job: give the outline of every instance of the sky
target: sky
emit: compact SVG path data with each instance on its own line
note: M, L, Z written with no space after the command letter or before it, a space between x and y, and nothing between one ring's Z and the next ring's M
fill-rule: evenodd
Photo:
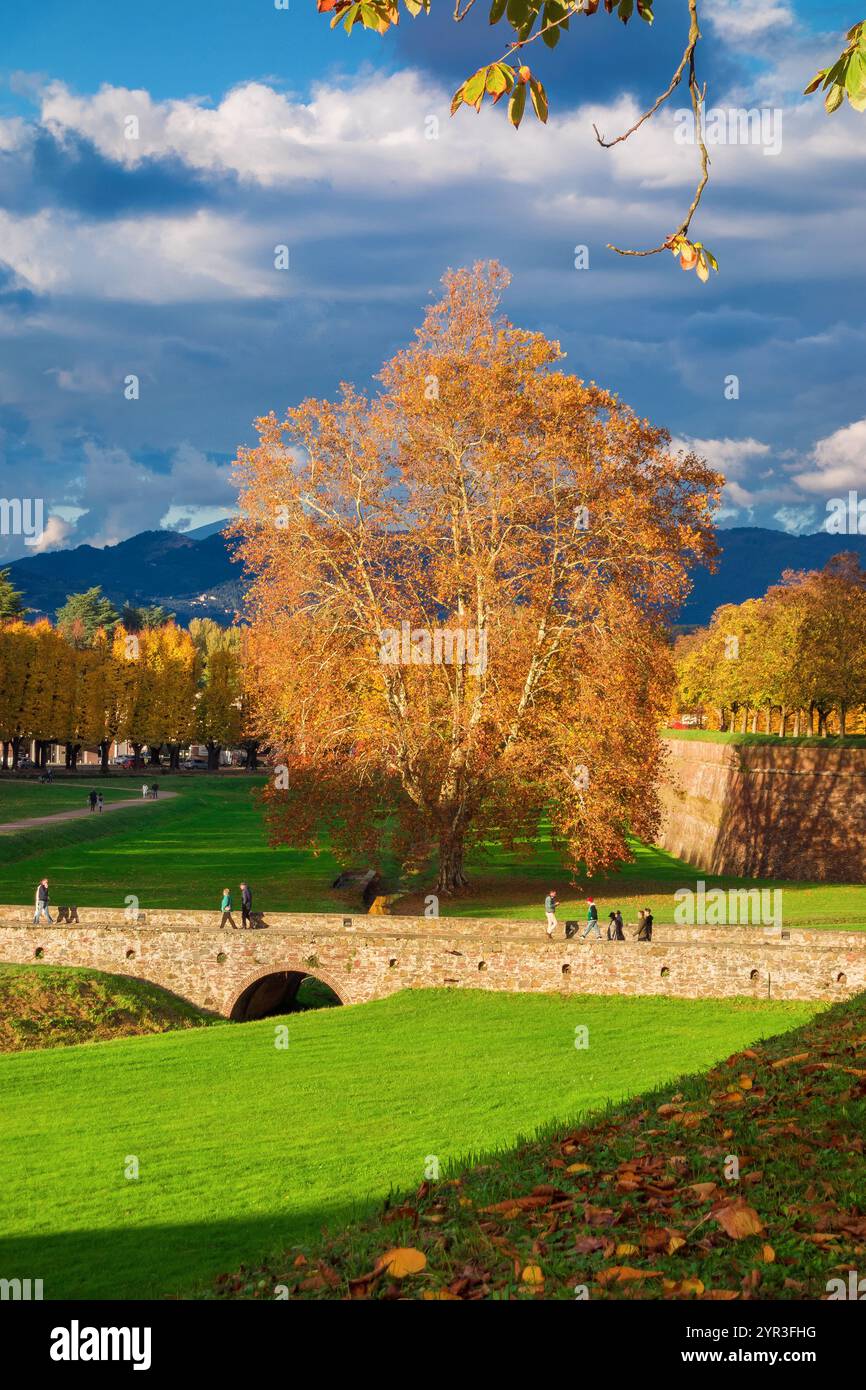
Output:
M831 117L801 89L837 53L862 6L813 0L704 0L699 68L713 129L711 180L691 231L717 256L721 270L705 286L668 256L620 259L605 244L654 246L679 224L695 185L695 148L683 141L685 94L678 95L629 141L605 151L592 134L618 135L666 87L685 43L686 0L656 0L656 24L577 15L555 52L537 43L523 55L548 89L552 116L543 128L529 114L515 133L500 107L448 116L451 93L470 72L501 55L510 31L488 26L486 0L455 26L448 0L385 35L335 30L304 0L150 0L146 6L121 0L0 1L0 497L43 502L39 542L0 532L0 561L55 547L111 544L150 527L188 528L225 516L235 503L229 468L238 447L254 442L253 419L311 396L333 396L342 380L370 390L380 363L408 341L447 268L496 257L513 273L504 306L511 320L561 341L568 369L613 390L683 447L694 447L728 476L719 523L809 532L825 524L829 500L866 486L866 330L863 312L866 117L845 106ZM763 112L749 139L736 139L738 109ZM288 249L288 269L274 265L279 246Z

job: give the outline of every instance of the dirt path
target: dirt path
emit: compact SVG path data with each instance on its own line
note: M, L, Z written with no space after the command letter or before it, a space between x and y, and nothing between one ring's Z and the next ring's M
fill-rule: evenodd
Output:
M37 826L42 826L70 820L93 817L97 819L102 815L124 808L136 806L153 806L177 797L177 792L161 792L156 800L140 796L111 802L105 802L103 812L95 811L91 812L89 805L82 809L69 810L46 816L28 818L0 824L0 833L27 829Z

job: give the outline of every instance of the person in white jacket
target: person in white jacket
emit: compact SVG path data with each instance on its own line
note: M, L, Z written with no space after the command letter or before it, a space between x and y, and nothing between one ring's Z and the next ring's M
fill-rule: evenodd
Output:
M43 878L37 887L35 899L35 908L33 921L36 925L40 920L43 915L50 924L52 922L48 908L49 900L48 882L47 878Z

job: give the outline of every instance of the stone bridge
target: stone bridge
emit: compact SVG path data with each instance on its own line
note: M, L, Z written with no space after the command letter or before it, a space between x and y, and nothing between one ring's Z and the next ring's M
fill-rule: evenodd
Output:
M614 995L661 995L685 998L735 997L836 1001L866 988L866 933L761 927L690 927L657 925L652 943L564 940L547 941L541 922L491 919L272 914L260 928L220 931L218 913L142 909L132 921L122 909L78 908L79 923L32 926L32 907L0 907L0 961L85 967L153 982L198 1006L241 1021L289 1010L302 979L311 976L328 984L344 1005L382 998L404 988L456 987L514 991Z

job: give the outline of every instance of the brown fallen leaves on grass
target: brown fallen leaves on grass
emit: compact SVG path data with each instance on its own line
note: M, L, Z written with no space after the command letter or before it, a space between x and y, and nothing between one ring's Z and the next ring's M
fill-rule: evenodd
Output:
M707 1073L623 1105L593 1122L510 1151L442 1183L424 1182L414 1195L389 1204L379 1216L323 1239L317 1249L217 1280L220 1297L271 1297L281 1284L292 1298L415 1298L472 1301L491 1298L692 1298L709 1300L826 1297L827 1281L866 1260L866 1031L866 996L819 1014L806 1028L733 1055Z

